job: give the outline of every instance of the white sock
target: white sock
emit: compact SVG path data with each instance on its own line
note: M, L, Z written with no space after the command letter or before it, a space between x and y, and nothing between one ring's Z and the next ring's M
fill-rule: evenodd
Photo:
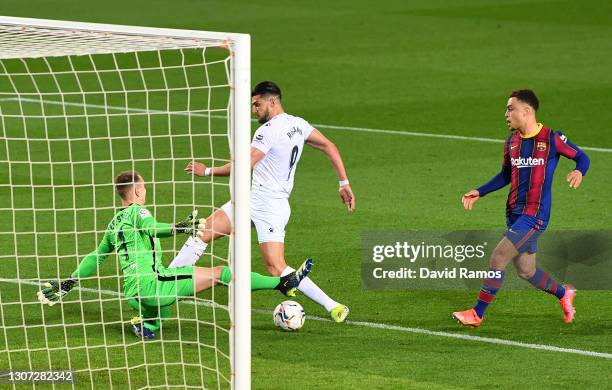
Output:
M329 312L334 308L340 304L331 298L323 291L308 277L306 277L299 283L298 290L302 292L306 296L322 306ZM281 276L284 276L296 270L288 266L282 271Z
M202 241L198 237L194 238L190 236L182 247L177 255L167 268L176 268L195 264L196 262L204 252L208 244Z

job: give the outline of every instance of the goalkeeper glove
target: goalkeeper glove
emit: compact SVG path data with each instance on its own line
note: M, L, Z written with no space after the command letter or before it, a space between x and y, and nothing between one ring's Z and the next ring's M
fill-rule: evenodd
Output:
M43 304L47 304L50 306L52 306L61 300L68 292L72 290L77 283L77 281L73 279L68 279L62 282L54 280L48 281L43 284L44 288L37 293L39 301Z
M183 221L179 222L174 225L174 230L175 234L178 233L183 233L189 235L194 235L198 230L203 230L206 220L203 218L197 219L198 210L196 209Z

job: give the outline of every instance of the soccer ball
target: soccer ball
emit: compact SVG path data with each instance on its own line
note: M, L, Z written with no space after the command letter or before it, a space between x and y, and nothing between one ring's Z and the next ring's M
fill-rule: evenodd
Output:
M287 300L276 306L273 316L274 324L281 329L287 331L297 331L303 326L305 319L305 313L301 305L294 301Z

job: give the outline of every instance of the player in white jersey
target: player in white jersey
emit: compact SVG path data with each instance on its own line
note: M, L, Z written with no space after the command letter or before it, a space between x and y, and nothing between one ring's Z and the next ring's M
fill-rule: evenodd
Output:
M285 113L281 103L281 90L274 82L264 81L256 86L252 92L252 110L261 125L255 132L251 146L251 163L253 170L251 201L251 219L256 228L261 252L267 272L274 276L283 276L295 270L286 264L284 256L284 244L285 228L290 216L290 208L288 200L292 190L296 169L305 144L321 151L328 157L338 176L340 198L351 212L355 207L355 198L349 184L343 162L339 152L335 145L305 120ZM335 301L319 288L309 277L302 279L298 289L311 299L323 306L336 322L344 322L349 312L348 307ZM228 235L231 231L232 203L228 202L207 219L203 240L205 246L211 241L219 237ZM198 176L229 176L231 171L231 163L218 167L206 167L203 163L193 162L187 165L185 171ZM171 266L181 266L188 265L178 257Z

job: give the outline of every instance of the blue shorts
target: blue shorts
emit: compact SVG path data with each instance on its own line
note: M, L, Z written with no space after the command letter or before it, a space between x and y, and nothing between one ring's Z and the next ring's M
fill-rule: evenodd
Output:
M547 225L544 221L528 215L520 214L511 214L507 217L506 221L508 228L505 230L503 235L513 243L519 253L537 253L537 239L541 233L545 230Z

